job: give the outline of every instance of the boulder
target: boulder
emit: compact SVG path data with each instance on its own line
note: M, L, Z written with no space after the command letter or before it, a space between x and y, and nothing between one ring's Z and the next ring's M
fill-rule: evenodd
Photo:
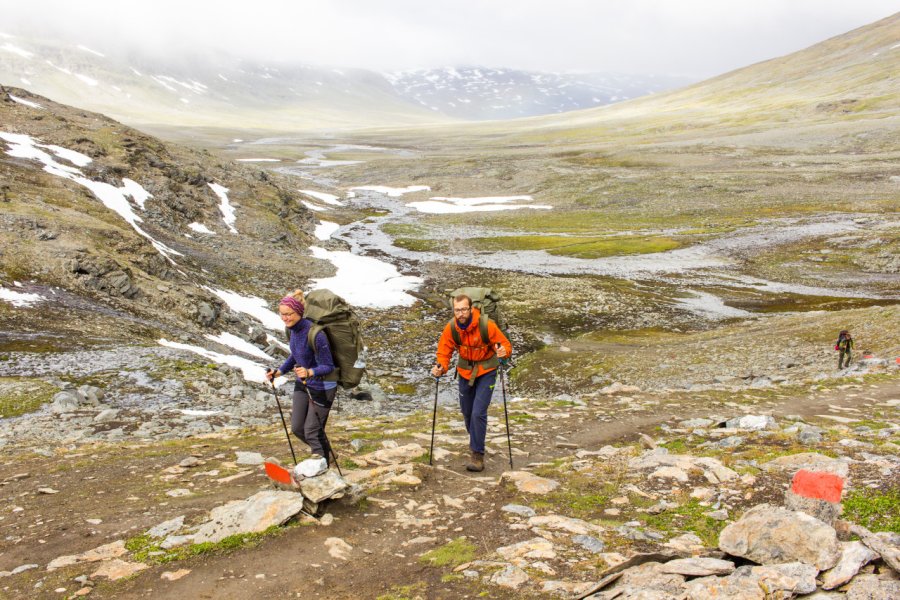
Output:
M559 531L565 531L574 534L585 535L591 533L595 533L599 534L604 531L602 527L587 522L579 519L555 515L550 515L546 516L536 516L529 519L528 524L531 527L535 527Z
M605 545L603 541L592 536L586 535L575 535L570 539L576 544L588 551L595 554L602 553L605 549Z
M531 508L526 506L513 504L509 504L502 507L501 508L502 511L510 513L527 518L535 516L536 512Z
M349 488L349 484L338 474L335 471L329 470L320 475L303 479L299 481L300 490L304 497L315 503L321 502L327 499L339 497Z
M761 564L775 564L790 561L799 561L822 570L830 569L836 565L841 555L841 548L835 531L832 527L809 515L762 503L747 511L738 521L727 526L719 535L719 549L731 555L747 558Z
M50 408L51 412L59 414L67 413L77 411L80 405L80 397L75 393L68 390L63 390L53 396Z
M849 462L845 459L836 459L817 453L800 453L779 457L761 465L762 469L766 471L780 470L788 473L792 476L800 470L831 473L846 478L849 472Z
M847 589L846 593L845 600L895 600L900 597L900 581L896 580L883 580L875 575L859 575L852 580Z
M517 589L529 580L528 574L520 568L513 565L509 565L493 574L490 580L492 584L511 589Z
M217 542L229 536L242 533L261 532L274 525L281 525L299 513L303 508L303 497L293 492L272 490L260 492L244 500L233 501L213 509L210 513L210 520L200 526L194 535L193 543Z
M777 423L773 417L768 415L746 415L726 420L726 427L736 429L755 431L770 429L778 429Z
M102 563L98 569L90 576L91 579L106 578L112 581L128 577L148 568L148 565L141 563L135 563L124 561L120 559L114 559Z

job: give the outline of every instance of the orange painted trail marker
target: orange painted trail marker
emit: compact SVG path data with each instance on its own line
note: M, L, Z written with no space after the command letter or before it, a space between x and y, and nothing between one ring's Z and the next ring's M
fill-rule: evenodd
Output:
M794 476L791 491L796 495L808 498L819 499L834 503L840 503L844 482L844 478L831 473L815 472L800 470Z

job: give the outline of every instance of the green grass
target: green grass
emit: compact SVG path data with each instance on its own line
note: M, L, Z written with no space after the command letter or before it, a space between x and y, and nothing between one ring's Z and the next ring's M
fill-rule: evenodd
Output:
M14 377L0 377L0 418L9 418L37 411L42 405L50 401L54 394L60 391L57 387L37 379Z
M417 600L422 598L426 590L426 586L424 582L420 582L415 584L403 586L393 586L388 593L377 596L377 600Z
M393 240L393 244L398 247L407 250L417 252L438 252L446 248L446 243L439 240L421 238L399 237Z
M692 532L702 539L705 545L709 547L718 547L718 535L728 523L710 518L703 514L711 511L710 507L700 505L698 501L692 500L678 507L656 515L647 514L642 516L650 527L662 533L671 532Z
M459 537L438 548L432 550L424 554L419 558L420 562L437 567L449 567L454 568L464 563L472 561L476 557L477 548L473 543L469 541L464 537Z
M477 250L501 251L506 250L544 250L553 255L581 258L596 258L617 255L653 253L675 249L681 246L681 242L668 237L584 237L586 238L542 235L527 235L523 236L509 236L474 238L467 242Z
M900 534L900 488L894 488L884 491L865 489L850 491L843 500L843 519L860 524L874 532L888 531Z

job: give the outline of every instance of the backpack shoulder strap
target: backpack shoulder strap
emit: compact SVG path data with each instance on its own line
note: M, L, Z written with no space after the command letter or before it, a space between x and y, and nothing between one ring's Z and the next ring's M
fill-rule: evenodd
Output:
M319 332L321 332L325 329L322 325L314 324L310 328L307 338L308 345L315 355L316 353L316 348L315 339Z
M461 346L462 344L460 335L455 326L453 317L448 324L450 329L453 340L457 346Z
M481 336L482 342L486 345L490 345L490 341L488 331L488 323L489 319L486 314L482 313L479 319L479 331Z

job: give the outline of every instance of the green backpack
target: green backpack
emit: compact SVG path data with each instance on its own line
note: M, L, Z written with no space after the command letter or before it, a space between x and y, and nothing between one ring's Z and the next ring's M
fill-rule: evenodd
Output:
M321 330L326 333L336 369L324 377L324 381L335 381L344 389L351 389L359 385L365 371L365 364L363 356L364 346L360 330L359 319L349 304L339 296L326 289L313 290L305 296L305 304L304 317L314 322L308 334L308 345L315 350L315 337Z
M479 329L483 343L489 346L490 342L488 335L488 320L493 320L505 336L507 327L500 310L501 295L490 288L480 287L462 287L451 292L449 298L449 306L453 308L453 299L459 295L466 295L472 299L472 305L480 310ZM451 318L451 333L456 344L460 345L459 333L454 326Z

